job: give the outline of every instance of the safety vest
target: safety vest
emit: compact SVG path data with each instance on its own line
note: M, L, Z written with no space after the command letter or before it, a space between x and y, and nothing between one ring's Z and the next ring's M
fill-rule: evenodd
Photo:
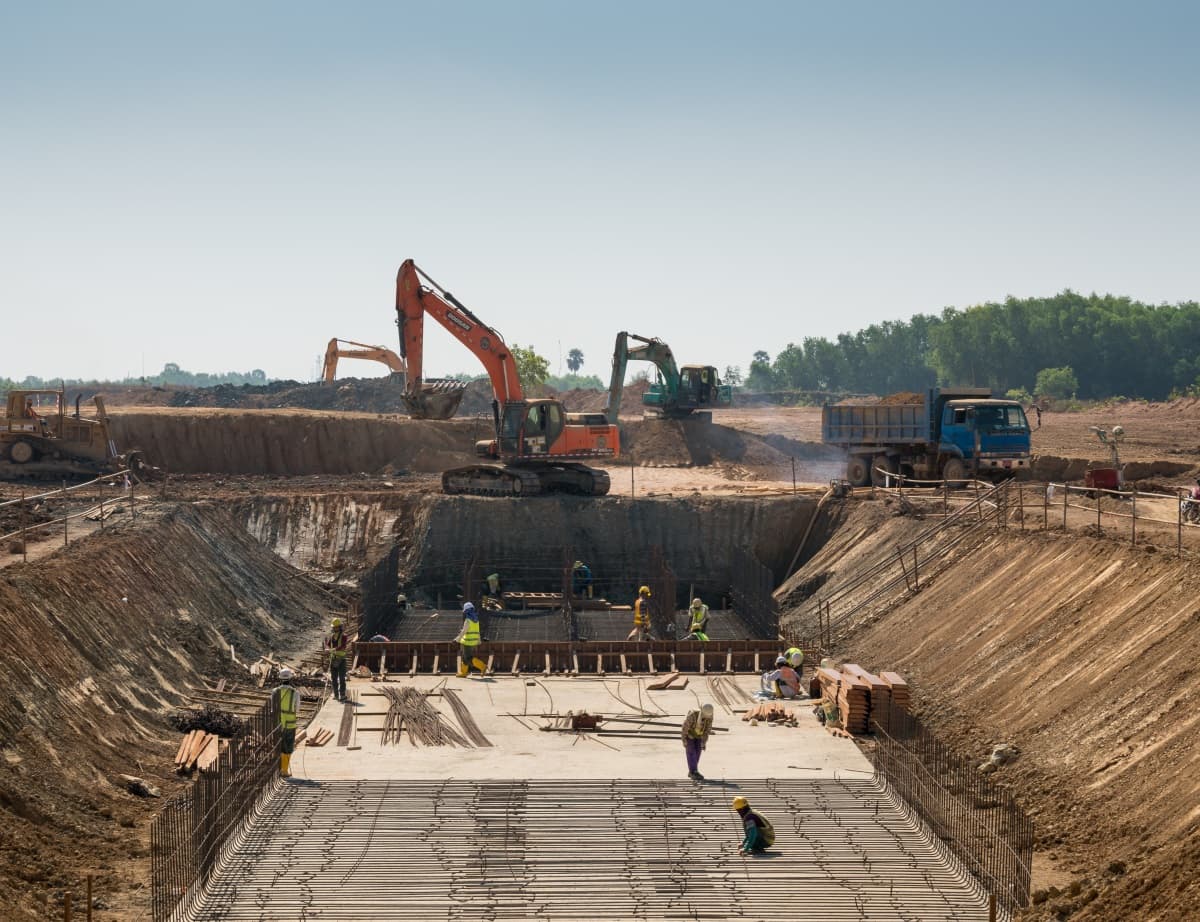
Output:
M639 597L634 604L634 627L645 627L649 626L649 611L644 611L643 607L645 600Z
M688 719L690 723L686 731L690 737L696 739L702 739L711 731L711 721L706 720L700 712L691 712ZM691 713L697 714L693 722L691 719Z
M697 632L702 633L706 632L709 614L709 607L703 604L700 610L694 608L690 609L691 615L691 623L689 628L689 632Z
M337 660L344 661L347 656L347 638L344 631L338 631L331 634L327 639L327 647L330 651L332 660Z
M487 576L486 579L489 589L492 593L496 592L499 586L499 576L496 572Z
M298 704L298 696L295 688L289 685L278 686L280 710L280 727L284 730L293 730L297 727Z
M465 628L460 643L464 646L475 646L480 644L481 640L480 626L478 621L470 619L465 619Z

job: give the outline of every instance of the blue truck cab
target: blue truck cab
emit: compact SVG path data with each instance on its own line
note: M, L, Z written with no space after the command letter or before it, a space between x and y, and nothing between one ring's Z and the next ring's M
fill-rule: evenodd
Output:
M847 454L847 479L856 486L883 482L897 473L920 480L960 482L968 476L998 480L1030 468L1030 427L1021 406L1015 401L994 398L987 388L933 388L918 402L826 405L823 409L822 441L841 447Z

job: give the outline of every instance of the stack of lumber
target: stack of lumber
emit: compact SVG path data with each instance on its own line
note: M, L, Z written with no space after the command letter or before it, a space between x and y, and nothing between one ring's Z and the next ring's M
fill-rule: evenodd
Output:
M751 707L742 717L743 721L750 721L755 724L759 721L764 721L770 723L787 723L791 725L796 725L795 711L779 703L773 702L764 702Z
M869 686L869 718L881 726L886 732L890 727L891 688L882 678L867 671L856 664L844 664L843 671L853 675L864 682Z
M689 680L687 676L683 676L677 672L673 672L663 678L647 684L646 688L650 690L664 690L668 689L675 690L686 689Z
M174 761L176 771L180 773L188 773L197 768L203 771L211 766L219 756L220 748L220 738L215 734L200 730L193 730L183 736Z
M894 672L882 672L879 677L889 686L892 703L900 710L909 711L911 703L910 690L906 681L898 674Z
M852 733L865 733L868 729L870 706L870 686L863 680L852 673L830 668L822 667L817 670L817 676L821 685L823 701L832 705L837 710L842 727Z

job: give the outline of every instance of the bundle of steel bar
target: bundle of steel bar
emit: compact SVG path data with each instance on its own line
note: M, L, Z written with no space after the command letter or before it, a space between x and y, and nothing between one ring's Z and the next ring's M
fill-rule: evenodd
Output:
M384 686L383 693L389 698L389 708L385 715L381 744L399 742L402 731L407 730L410 743L431 746L453 745L469 748L470 744L459 732L442 720L441 716L429 703L424 693L410 686L395 688Z

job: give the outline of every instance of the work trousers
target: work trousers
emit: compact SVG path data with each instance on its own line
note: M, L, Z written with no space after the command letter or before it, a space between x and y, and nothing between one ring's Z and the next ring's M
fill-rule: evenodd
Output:
M684 745L689 774L697 772L702 751L702 740L690 737L684 740Z
M347 663L344 658L340 659L334 659L331 661L330 670L334 697L340 699L345 699L346 695L347 669Z
M294 753L297 732L295 728L285 729L281 729L281 753L288 755Z

